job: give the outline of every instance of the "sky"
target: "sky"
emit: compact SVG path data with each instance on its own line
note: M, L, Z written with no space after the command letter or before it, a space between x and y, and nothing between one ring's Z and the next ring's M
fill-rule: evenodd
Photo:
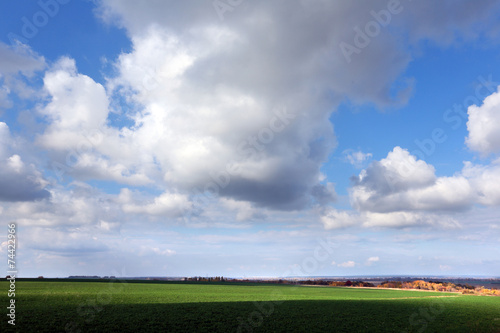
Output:
M20 277L64 277L72 275L127 276L208 276L251 277L393 275L500 276L500 2L492 0L422 1L233 0L177 1L143 0L19 0L0 3L0 225L0 255L5 258L0 265L7 272L8 224L16 223L16 268Z

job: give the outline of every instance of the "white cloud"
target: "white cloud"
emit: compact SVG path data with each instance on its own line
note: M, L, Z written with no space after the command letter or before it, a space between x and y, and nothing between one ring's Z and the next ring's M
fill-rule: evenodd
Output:
M415 227L427 226L438 227L449 229L459 228L460 224L452 217L442 214L435 214L424 212L410 212L401 211L397 212L377 213L368 212L361 214L363 220L362 225L365 227L383 227L392 228Z
M348 261L337 265L338 267L351 268L356 266L356 263L353 261Z
M140 153L142 148L134 143L134 134L128 127L121 130L107 125L107 120L110 112L109 99L104 87L87 76L78 73L73 59L62 57L44 76L44 87L51 100L47 105L39 108L39 113L45 116L49 123L43 134L38 136L37 141L38 145L50 151L52 160L52 166L61 177L66 172L78 179L86 180L90 179L109 180L132 185L145 185L153 183L147 173L154 173L153 156L146 156Z
M320 215L320 219L326 229L333 229L350 227L355 225L360 222L360 217L354 212L337 210L332 208L328 208L324 213Z
M388 154L387 157L379 161L373 161L366 170L362 170L357 180L357 184L367 187L382 193L386 193L422 188L434 183L436 179L434 167L421 160L417 160L415 156L409 154L407 150L397 146Z
M489 165L476 165L470 162L465 162L463 171L464 176L468 178L475 193L475 200L479 203L491 206L496 205L500 205L500 186L497 185L500 184L500 158L498 158Z
M360 169L363 167L366 162L372 158L372 154L370 153L363 153L362 151L346 150L343 153L343 154L348 162L354 166L355 168Z
M358 211L367 213L371 221L387 220L384 224L389 225L397 220L406 225L427 221L426 224L437 224L432 221L441 220L444 225L451 225L456 224L452 219L440 217L434 213L455 212L466 210L476 203L489 206L500 205L500 191L497 185L500 181L500 159L496 159L490 165L481 165L465 162L462 171L451 177L435 177L434 168L423 161L418 161L405 150L396 147L387 157L379 162L375 161L357 177L355 185L350 190L351 203ZM398 152L398 158L394 158L394 152ZM370 225L374 222L365 222ZM393 215L383 215L389 213Z
M341 211L333 209L329 209L326 213L320 215L320 220L326 229L333 229L360 226L368 228L394 228L417 227L427 226L451 229L459 228L461 224L452 217L442 214L434 214L426 212L406 212L404 211L380 213L372 212Z
M122 208L125 213L143 214L155 216L180 217L192 209L192 204L187 196L175 193L168 193L166 192L157 197L151 202L136 203L133 198L133 193L128 189L122 189L119 196L119 200L122 204Z
M369 266L370 266L379 261L381 259L377 256L372 256L374 257L369 257L366 262L366 265Z
M105 124L108 114L108 99L104 87L94 81L89 77L78 73L73 59L62 57L44 76L44 86L51 100L45 107L39 109L40 113L47 117L50 123L44 134L38 138L39 144L46 148L67 151L74 149L82 149L82 145L87 143L84 134L101 129Z
M435 177L434 167L421 160L417 160L415 156L410 155L407 150L396 147L388 154L387 158L374 162L355 179L355 184L350 191L351 204L359 211L382 213L412 211L449 211L466 209L472 202L472 190L467 179L461 176L445 177Z
M24 167L24 164L21 159L19 155L14 155L8 158L8 165L14 172L20 174Z
M130 54L122 54L116 64L119 75L109 80L109 94L118 94L133 107L131 113L122 115L131 119L135 125L118 129L110 126L107 122L111 106L106 90L90 78L77 72L74 60L62 57L45 75L44 86L50 98L50 102L38 110L50 123L38 138L37 143L50 151L52 160L63 166L61 173L67 173L79 180L98 179L133 185L148 185L155 183L166 191L197 193L208 191L233 200L281 209L299 209L307 207L313 200L320 204L328 204L336 198L333 184L319 184L321 164L335 143L330 122L307 116L299 122L294 120L315 103L313 98L300 91L289 108L275 108L289 103L289 96L268 97L239 85L229 84L222 79L218 83L206 82L206 71L213 67L207 61L220 55L234 37L232 33L206 26L191 38L180 39L164 28L152 27L145 35L133 37L134 49Z
M429 226L445 228L459 228L460 224L453 214L471 208L474 203L492 204L497 202L500 195L496 188L491 186L495 181L499 173L496 167L484 167L467 164L462 172L451 177L436 177L434 167L410 154L405 150L396 146L385 158L379 161L374 161L353 180L355 185L349 190L351 205L355 208L355 212L333 210L322 214L321 220L327 229L345 226L382 227L397 228L406 227Z
M490 165L478 165L466 161L463 170L451 177L435 177L434 167L416 158L400 147L395 147L384 160L373 162L354 179L354 184L349 192L351 204L358 213L333 210L322 214L321 220L327 229L337 227L353 225L360 225L366 227L390 227L439 226L445 228L459 228L460 224L454 214L469 209L476 203L488 206L500 205L500 191L497 185L500 181L500 159L494 160Z
M468 108L468 117L467 128L469 132L466 142L470 149L479 152L483 155L500 152L500 114L499 110L500 106L500 92L496 92L485 98L481 106L473 105Z
M469 134L466 140L468 147L484 156L500 152L500 86L497 91L486 97L481 106L473 105L468 108L468 118L467 127ZM500 181L500 158L497 158L488 165L478 165L471 162L465 162L462 174L468 178L474 190L475 200L484 205L500 205L500 190L497 185Z
M268 92L259 90L254 76L231 77L239 72L228 71L232 63L243 56L233 44L246 48L250 46L238 33L227 28L207 26L195 30L182 39L167 29L154 25L140 35L133 37L134 48L131 53L121 55L117 64L119 75L111 81L111 87L143 106L144 110L130 115L137 125L122 133L123 138L133 142L137 153L128 157L128 169L137 169L139 161L154 160L163 177L159 180L167 187L183 191L210 191L230 199L281 209L294 209L306 207L313 198L322 204L333 201L335 195L331 186L318 183L321 164L335 143L331 125L323 120L329 115L317 108L323 101L306 95L301 87L295 85L291 90L298 90L291 101L288 91L267 97ZM115 161L116 150L105 152ZM319 119L306 112L320 112ZM148 173L152 178L160 175Z

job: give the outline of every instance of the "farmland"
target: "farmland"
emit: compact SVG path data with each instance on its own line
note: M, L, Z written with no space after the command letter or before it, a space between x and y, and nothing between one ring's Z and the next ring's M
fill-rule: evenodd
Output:
M267 332L288 332L292 331L331 332L500 332L500 297L476 296L423 291L375 289L362 289L335 287L315 287L267 284L231 283L190 283L182 282L142 283L116 280L99 282L41 281L18 281L16 288L16 327L8 326L5 314L0 326L2 332L98 332L109 331L132 332ZM1 301L5 306L9 303L6 293L2 293ZM1 281L0 288L8 290L7 281Z

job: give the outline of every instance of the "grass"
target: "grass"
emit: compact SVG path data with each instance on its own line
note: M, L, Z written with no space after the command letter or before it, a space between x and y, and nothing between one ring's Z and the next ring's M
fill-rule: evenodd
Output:
M5 314L0 326L1 332L159 332L339 332L500 332L500 297L472 296L447 293L400 290L313 287L266 284L206 284L169 282L164 283L98 282L78 282L16 281L16 331L8 323ZM1 304L8 305L9 299L6 292L0 295ZM7 281L1 281L0 290L8 290Z

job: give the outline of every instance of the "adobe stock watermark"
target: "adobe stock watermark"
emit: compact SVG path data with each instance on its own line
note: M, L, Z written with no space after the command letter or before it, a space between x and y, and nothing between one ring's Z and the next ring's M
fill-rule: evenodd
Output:
M225 17L223 16L228 12L232 12L246 0L214 0L212 3L214 9L218 16L221 21L224 21Z
M285 278L292 276L309 276L319 269L320 264L330 260L335 252L339 245L335 243L331 237L327 238L319 239L317 246L313 249L313 254L303 259L301 263L294 265L285 271L280 277ZM263 323L264 319L272 315L275 310L275 305L279 305L283 303L284 296L281 289L274 289L270 297L272 301L253 302L256 309L249 314L247 318L237 317L238 324L237 333L245 332L250 333L255 329L259 328ZM297 286L292 287L292 291L299 287Z
M22 23L21 36L12 32L7 35L11 45L15 45L19 42L26 44L38 34L40 29L44 27L49 23L50 19L55 17L59 12L62 6L67 4L72 0L40 0L36 2L40 9L32 15L28 17L24 16L21 19Z
M223 169L217 172L209 172L211 180L206 183L202 188L195 187L192 192L193 196L193 204L197 203L203 205L208 204L209 200L218 196L221 190L225 189L230 183L233 177L239 176L239 162L257 157L259 153L262 153L271 142L273 142L276 136L292 124L297 115L289 112L286 107L273 109L273 115L265 127L261 128L258 132L253 135L249 135L246 139L240 142L237 147L238 159L229 160ZM183 215L184 222L188 224L191 215Z
M461 103L455 103L452 107L445 110L442 115L442 119L448 126L452 130L457 130L463 123L467 121L468 117L467 109L472 105L481 105L482 101L488 96L496 92L500 82L494 82L491 74L486 78L482 75L477 77L478 84L475 89L473 94L466 96ZM435 153L438 146L444 143L449 139L446 127L436 127L430 133L428 137L421 139L415 139L414 142L417 148L411 151L410 154L422 160L424 160ZM416 169L416 164L405 160L403 164L398 165L397 174L404 178L412 176ZM395 184L399 180L397 176L393 180L385 173L386 181L393 191Z
M7 306L7 312L8 321L7 321L9 325L15 326L16 316L16 276L18 272L17 270L16 255L16 246L17 242L16 231L16 224L11 222L8 226L8 233L7 250L8 254L7 265L8 269L7 274L7 281L9 281L9 288L7 294L9 298L9 306Z
M378 11L370 10L370 15L372 16L373 20L368 21L363 27L356 26L353 28L355 35L352 44L343 41L339 43L339 46L347 63L351 63L353 54L360 54L364 48L371 44L372 39L377 37L381 33L382 29L390 24L394 15L400 14L404 8L401 4L400 0L389 0L385 9Z

